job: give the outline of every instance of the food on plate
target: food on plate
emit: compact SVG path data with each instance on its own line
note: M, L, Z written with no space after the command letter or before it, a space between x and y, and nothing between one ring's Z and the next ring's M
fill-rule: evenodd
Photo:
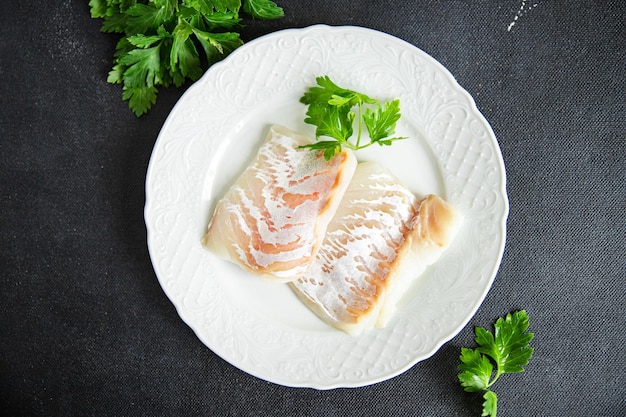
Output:
M296 278L306 270L313 259L324 237L326 229L351 179L357 164L356 158L350 150L343 150L327 161L321 152L313 152L301 147L311 142L307 137L281 126L272 126L255 158L217 204L207 231L202 240L206 247L221 258L234 262L246 270L277 282L287 282Z
M290 285L301 300L325 322L350 334L357 334L369 327L384 327L395 309L397 303L413 281L447 249L461 225L462 217L458 211L439 197L432 195L419 199L385 169L375 162L364 162L359 164L339 207L327 229L325 238L315 259L307 271Z
M406 139L406 137L394 136L397 122L401 117L399 99L383 102L362 93L341 87L332 81L329 76L316 77L317 86L310 87L301 98L300 102L308 106L306 116L305 123L316 126L315 136L318 140L322 137L326 139L305 146L313 151L323 150L325 159L330 159L336 152L340 152L345 147L354 150L360 150L376 144L380 146L390 146L396 141ZM356 138L353 137L355 123L357 127ZM366 130L368 134L368 141L363 134Z

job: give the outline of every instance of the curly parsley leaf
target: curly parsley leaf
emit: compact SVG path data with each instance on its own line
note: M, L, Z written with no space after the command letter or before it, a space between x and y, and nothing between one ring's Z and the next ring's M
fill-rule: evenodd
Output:
M476 349L482 353L489 356L495 361L502 373L515 373L524 371L523 366L527 364L532 355L533 349L528 346L534 335L531 333L525 333L529 325L529 320L525 311L521 311L499 318L494 325L495 331L495 336L490 332L482 328L476 328L476 342L481 346Z
M133 87L142 87L140 86L152 87L161 81L160 44L149 48L133 49L119 59L117 63L126 68L123 74L124 84Z
M223 56L227 55L243 43L238 34L233 32L221 33L212 33L194 28L193 31L196 38L204 50L207 61L211 64L220 60Z
M461 361L464 363L460 367L464 372L459 375L460 382L467 392L476 392L484 390L488 388L490 380L493 370L493 366L490 360L485 356L480 354L477 350L465 348L462 348L461 353Z
M373 111L368 108L363 116L364 122L367 128L371 141L378 143L380 145L391 145L393 141L404 139L403 137L389 137L394 134L397 121L401 118L400 109L400 103L398 99L385 103L382 107L379 103Z
M475 328L475 341L479 345L476 349L462 348L460 357L461 363L458 367L461 372L458 377L461 384L467 392L475 392L484 391L483 416L489 416L496 417L497 409L497 396L490 388L502 374L523 372L532 356L533 348L528 346L534 335L528 332L529 321L526 311L521 310L500 318L494 324L495 334L481 327Z
M353 122L356 115L346 106L329 106L317 103L310 103L305 122L317 126L316 133L317 137L324 136L331 137L341 143L346 143L353 133Z
M243 11L249 15L254 18L261 19L266 19L266 20L279 18L283 16L284 12L277 4L272 1L268 0L243 0Z
M383 104L365 94L340 87L327 76L316 77L317 86L310 87L301 97L300 102L308 106L304 122L316 126L316 138L327 137L337 141L319 141L313 144L302 146L314 150L324 150L324 157L328 160L341 150L341 145L356 150L365 148L375 143L379 145L391 145L394 141L405 139L404 137L389 137L394 134L397 122L401 116L400 111L400 103L398 99ZM367 129L369 136L369 142L361 144L363 127ZM356 140L351 141L354 131L355 120L357 125L357 135Z
M147 4L138 3L129 8L124 12L127 17L125 22L126 26L123 31L128 35L143 33L148 33L152 30L156 30L161 25L165 23L171 16L169 6L158 7L151 2Z
M103 18L106 16L109 9L108 2L105 0L90 0L88 4L89 4L90 8L90 13L92 18Z
M157 94L157 88L153 86L151 87L144 86L136 87L124 85L122 96L123 100L127 100L131 108L137 116L139 116L147 112L152 105L156 102Z
M206 2L214 6L217 12L225 12L229 10L233 10L238 9L241 5L241 0L203 0Z
M187 80L197 80L208 66L222 59L243 43L238 32L241 26L240 10L257 19L274 19L284 16L283 10L274 3L266 0L236 0L89 0L91 18L102 18L101 31L123 34L116 47L112 68L107 77L108 82L123 85L122 99L127 100L130 108L138 116L147 112L156 101L159 87L166 87L172 84L180 86Z
M483 409L482 412L481 417L491 416L496 417L497 413L497 397L495 393L489 390L487 390L484 395Z
M183 19L180 19L177 25L172 32L173 40L171 47L169 68L179 72L184 77L190 78L192 80L197 80L202 74L202 72L199 55L194 43L190 37L193 32L193 26Z
M318 86L310 87L299 100L306 105L317 104L326 106L337 107L345 106L352 107L364 103L373 104L378 101L364 94L340 87L331 80L329 76L316 77L316 82Z
M319 150L323 151L323 154L326 160L330 160L336 153L340 153L342 148L341 142L335 141L320 141L309 145L303 146L312 150Z

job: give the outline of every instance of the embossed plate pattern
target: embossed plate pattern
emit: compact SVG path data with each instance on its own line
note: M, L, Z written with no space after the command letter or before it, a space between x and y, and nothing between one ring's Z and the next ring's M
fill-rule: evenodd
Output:
M235 366L262 379L287 386L323 389L369 385L395 376L428 357L464 327L482 302L494 279L503 253L508 202L506 195L504 166L495 135L468 95L445 68L418 48L384 33L357 27L316 26L279 31L248 43L214 66L182 96L165 123L156 142L147 173L145 214L149 251L159 282L185 322L210 349ZM306 107L297 101L308 86L313 86L318 75L328 75L340 85L365 92L380 99L400 98L403 116L396 132L412 138L389 147L364 150L357 155L362 160L376 159L388 168L417 194L437 193L462 210L465 220L463 228L450 250L415 283L387 328L370 330L355 338L327 326L302 305L286 285L264 283L212 255L199 244L216 202L252 157L270 125L276 123L313 135L313 127L303 123Z

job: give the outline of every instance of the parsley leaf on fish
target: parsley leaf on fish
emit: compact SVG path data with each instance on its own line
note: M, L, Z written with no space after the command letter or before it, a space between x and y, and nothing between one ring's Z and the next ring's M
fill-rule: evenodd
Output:
M302 147L314 150L324 150L324 158L328 160L341 150L342 145L354 150L362 149L375 144L382 146L388 146L398 140L405 139L405 137L394 137L396 125L401 116L400 111L400 103L398 99L383 103L362 93L340 87L327 76L316 78L317 86L310 87L299 100L308 107L304 122L316 126L316 138L327 137L335 140L324 140ZM362 143L364 129L368 131L369 141ZM356 139L353 140L355 120L357 128Z

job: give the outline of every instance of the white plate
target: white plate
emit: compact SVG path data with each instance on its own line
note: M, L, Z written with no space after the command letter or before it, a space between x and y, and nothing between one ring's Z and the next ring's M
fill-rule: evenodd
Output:
M323 389L362 386L392 378L428 357L463 328L476 311L493 282L503 253L508 202L506 198L504 165L495 136L471 98L444 67L418 48L384 33L357 27L331 27L319 26L279 31L248 43L214 66L184 94L169 116L158 137L147 172L145 216L149 251L158 279L180 315L210 349L235 366L262 379L287 386ZM376 159L388 168L417 194L436 193L453 203L465 216L464 226L453 246L413 287L386 329L374 329L354 338L329 327L309 311L284 284L263 283L229 263L219 260L201 246L200 240L216 202L252 157L271 124L279 124L313 135L314 127L303 123L306 107L298 100L318 75L328 75L338 84L380 99L400 98L402 116L396 133L413 138L357 154L361 160Z

